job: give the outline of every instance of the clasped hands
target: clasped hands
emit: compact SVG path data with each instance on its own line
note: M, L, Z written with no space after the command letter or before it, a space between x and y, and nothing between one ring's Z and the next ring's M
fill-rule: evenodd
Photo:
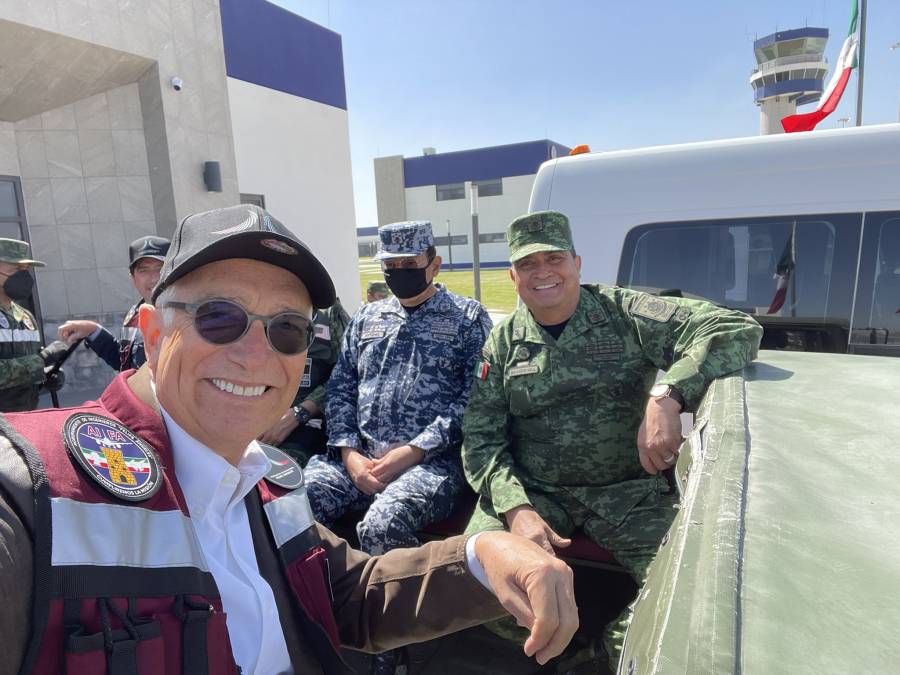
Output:
M406 444L393 448L380 458L376 459L367 457L354 448L342 448L342 459L349 476L356 487L365 494L372 495L382 492L388 484L409 468L421 462L424 457L424 450L415 446Z

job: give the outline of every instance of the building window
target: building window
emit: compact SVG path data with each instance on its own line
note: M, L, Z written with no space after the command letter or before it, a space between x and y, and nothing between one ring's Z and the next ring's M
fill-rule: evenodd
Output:
M451 245L466 245L468 242L468 235L452 235ZM435 246L448 246L448 236L439 236L434 238Z
M244 204L248 204L255 205L265 210L265 196L261 194L240 193L240 203Z
M479 235L479 243L505 243L507 240L505 232L495 232L493 233L485 233Z
M438 201L457 200L465 198L465 186L463 182L438 185L436 185L436 200Z
M473 184L478 186L478 191L479 197L499 196L503 194L502 185L502 179L499 178L493 179L478 181L473 181Z

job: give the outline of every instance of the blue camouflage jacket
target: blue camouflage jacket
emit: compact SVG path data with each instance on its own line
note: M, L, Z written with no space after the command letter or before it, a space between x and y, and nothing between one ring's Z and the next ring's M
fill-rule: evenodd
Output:
M327 383L326 408L330 448L352 447L371 457L382 457L389 449L409 443L424 450L426 460L448 450L457 450L461 444L461 420L469 395L474 369L491 326L491 320L483 306L473 299L456 295L437 284L438 292L409 316L395 296L368 304L359 310L347 327L340 356Z

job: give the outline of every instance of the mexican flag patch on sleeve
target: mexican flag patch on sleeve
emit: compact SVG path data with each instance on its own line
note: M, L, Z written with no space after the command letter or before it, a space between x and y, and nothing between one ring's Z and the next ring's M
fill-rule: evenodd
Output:
M490 365L487 361L483 361L476 366L476 376L481 380L486 380L490 369Z

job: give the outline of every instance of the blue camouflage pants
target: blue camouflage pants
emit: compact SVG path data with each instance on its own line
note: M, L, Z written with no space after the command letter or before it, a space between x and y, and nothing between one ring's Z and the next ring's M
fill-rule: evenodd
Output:
M459 456L454 457L443 456L428 460L407 470L388 485L382 493L371 496L359 491L353 483L341 461L325 455L316 455L311 458L304 472L307 491L316 520L328 527L346 512L366 511L356 528L362 550L374 556L396 548L419 546L416 531L429 524L449 517L465 484Z

